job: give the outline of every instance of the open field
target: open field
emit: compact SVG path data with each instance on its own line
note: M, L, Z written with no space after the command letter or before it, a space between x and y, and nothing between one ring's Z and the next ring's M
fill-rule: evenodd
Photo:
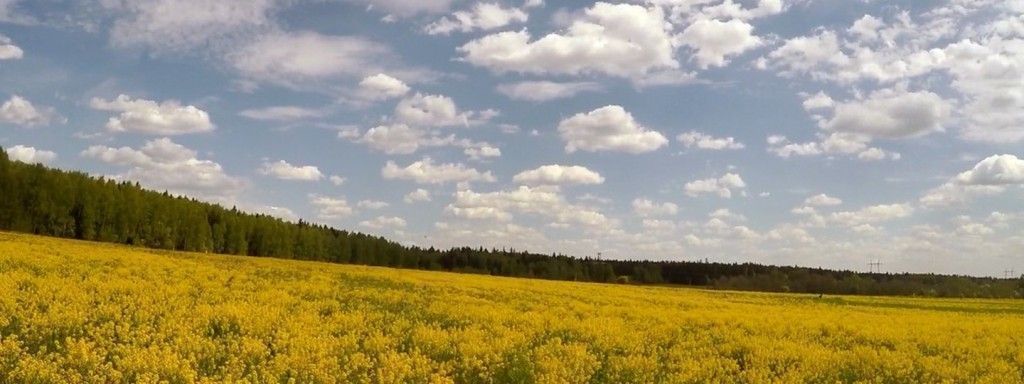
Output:
M568 382L936 382L1024 382L1024 302L1008 300L954 300L761 294L531 280L269 259L165 252L14 234L0 234L0 382L224 382Z

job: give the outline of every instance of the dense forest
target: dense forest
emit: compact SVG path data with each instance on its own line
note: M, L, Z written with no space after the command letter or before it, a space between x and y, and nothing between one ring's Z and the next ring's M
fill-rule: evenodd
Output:
M292 223L267 215L251 214L183 197L147 190L134 183L96 178L80 172L70 172L13 161L0 148L0 229L51 236L124 244L161 249L323 261L330 262L564 280L645 284L680 284L722 289L839 294L905 295L948 297L1024 297L1024 279L1003 279L925 274L872 274L810 268L700 262L666 261L602 260L530 253L525 251L461 247L444 250L406 246L382 238L305 222Z

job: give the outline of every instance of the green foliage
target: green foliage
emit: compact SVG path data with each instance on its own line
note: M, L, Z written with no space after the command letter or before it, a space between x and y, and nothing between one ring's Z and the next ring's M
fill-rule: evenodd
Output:
M1024 279L998 279L922 274L871 274L806 268L724 263L617 260L608 261L559 255L544 255L521 251L462 247L442 250L405 246L383 238L301 221L293 223L266 215L244 213L236 209L143 189L137 183L121 182L11 161L0 148L0 229L51 236L125 244L161 249L324 261L330 262L562 280L696 285L721 289L840 294L905 295L955 297L1019 297L1024 290Z

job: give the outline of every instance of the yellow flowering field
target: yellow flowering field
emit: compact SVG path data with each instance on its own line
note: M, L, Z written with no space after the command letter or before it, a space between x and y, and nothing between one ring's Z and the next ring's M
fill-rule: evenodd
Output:
M956 300L763 294L532 280L269 259L153 251L129 247L0 233L0 383L220 382L283 383L602 383L933 382L1006 383L1024 381L1024 303L1011 300Z

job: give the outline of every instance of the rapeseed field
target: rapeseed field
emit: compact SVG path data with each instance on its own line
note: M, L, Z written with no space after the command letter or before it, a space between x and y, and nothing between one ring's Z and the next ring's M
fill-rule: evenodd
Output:
M215 382L286 383L793 383L813 382L924 383L942 382L1005 383L1024 382L1024 305L1021 301L851 297L725 292L669 287L645 287L533 280L229 256L165 252L0 232L0 383L211 383Z

